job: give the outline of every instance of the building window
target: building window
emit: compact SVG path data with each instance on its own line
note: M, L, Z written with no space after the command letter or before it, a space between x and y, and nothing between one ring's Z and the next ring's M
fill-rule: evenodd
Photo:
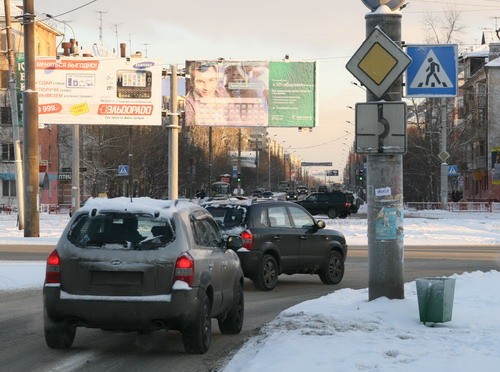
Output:
M11 110L10 106L4 106L0 107L0 119L2 124L12 124L12 121Z
M486 84L484 83L478 83L477 86L477 96L478 94L477 106L480 108L485 108L487 104L487 91Z
M479 141L478 152L478 156L482 157L486 156L486 145L485 141Z
M16 181L14 180L3 180L2 183L2 196L5 197L16 197Z
M14 155L14 145L12 144L2 144L2 161L13 161L15 160Z

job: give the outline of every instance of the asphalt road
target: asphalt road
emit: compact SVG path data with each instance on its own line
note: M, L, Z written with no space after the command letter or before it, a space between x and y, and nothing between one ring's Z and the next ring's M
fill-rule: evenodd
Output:
M261 326L275 318L281 311L297 303L322 296L342 288L360 289L368 287L368 267L367 248L351 246L346 264L346 275L339 286L324 286L316 275L280 276L278 286L271 292L256 291L250 281L245 282L245 320L242 334L233 336L221 335L215 321L213 325L213 338L209 352L204 355L191 355L185 354L179 333L161 331L145 335L136 333L108 332L99 330L78 328L74 346L69 350L51 350L45 344L43 330L42 290L0 292L0 358L2 371L120 371L168 370L191 371L220 371L231 356L248 338L258 333ZM417 247L405 247L404 276L405 283L419 277L448 275L478 270L485 271L500 270L500 246L434 247L425 246ZM43 260L53 247L28 248L17 246L9 249L0 247L0 260L13 259Z

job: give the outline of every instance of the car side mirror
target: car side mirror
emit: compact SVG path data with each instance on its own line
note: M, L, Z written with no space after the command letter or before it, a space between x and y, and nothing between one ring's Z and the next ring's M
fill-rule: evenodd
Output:
M226 248L229 249L236 251L243 246L243 241L241 237L239 236L228 236L226 240Z
M325 224L324 220L317 220L316 222L316 226L318 229L322 229L325 228L326 224Z

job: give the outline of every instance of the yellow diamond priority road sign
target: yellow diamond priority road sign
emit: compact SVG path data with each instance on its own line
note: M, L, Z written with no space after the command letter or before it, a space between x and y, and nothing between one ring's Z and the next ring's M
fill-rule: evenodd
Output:
M378 98L381 98L385 93L404 71L412 61L410 57L392 40L381 30L377 26L347 63L346 68L368 89Z

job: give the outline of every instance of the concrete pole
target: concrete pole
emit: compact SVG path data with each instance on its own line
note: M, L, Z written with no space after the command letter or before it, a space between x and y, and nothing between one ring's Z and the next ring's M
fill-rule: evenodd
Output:
M169 169L168 174L168 181L169 199L172 200L178 199L178 142L179 130L178 101L177 103L178 97L177 93L178 89L177 65L171 65L171 76L170 83L171 81L170 100L170 111L171 123L168 127L168 142L169 148L168 165Z
M238 131L238 153L237 168L237 172L241 173L241 155L242 141L242 137L241 128L239 128ZM238 188L237 195L242 195L241 185L241 181L240 180L237 184L237 190Z
M271 188L271 148L270 139L269 137L267 138L268 144L267 148L268 152L268 189L270 192Z
M404 299L403 263L404 246L403 241L403 204L402 155L382 154L367 155L368 215L369 285L369 301L385 296L390 299ZM388 13L379 13L373 12L366 15L366 33L368 37L377 26L395 42L401 44L401 19L402 15L398 12ZM402 101L402 78L399 78L391 87L381 99L387 101ZM367 101L378 101L377 97L367 90ZM379 190L390 190L390 197L386 192L382 194Z
M209 139L208 137L209 143L209 154L208 180L208 187L211 193L212 174L213 156L213 128L211 125L209 128Z
M444 211L448 209L448 165L445 159L441 165L441 207ZM441 153L445 153L447 148L447 125L446 121L447 117L447 105L446 98L441 98Z
M35 89L35 21L34 0L23 0L24 47L25 61L25 88L23 95L24 151L24 172L25 188L24 192L25 206L25 222L24 237L39 237L40 229L39 200L39 162L38 115L38 94Z
M18 202L18 224L19 230L24 229L24 186L22 162L21 144L20 140L19 127L16 82L16 73L15 68L12 32L11 21L10 0L4 0L5 17L6 25L7 47L7 52L9 68L9 86L13 135L14 151L16 170L16 191Z
M72 180L71 203L71 210L72 214L76 212L80 207L80 149L80 130L79 125L75 124L72 127L73 136L72 143Z
M129 169L128 180L128 189L129 197L131 201L134 196L133 183L133 154L132 150L133 144L133 127L129 125L129 144L128 165Z

